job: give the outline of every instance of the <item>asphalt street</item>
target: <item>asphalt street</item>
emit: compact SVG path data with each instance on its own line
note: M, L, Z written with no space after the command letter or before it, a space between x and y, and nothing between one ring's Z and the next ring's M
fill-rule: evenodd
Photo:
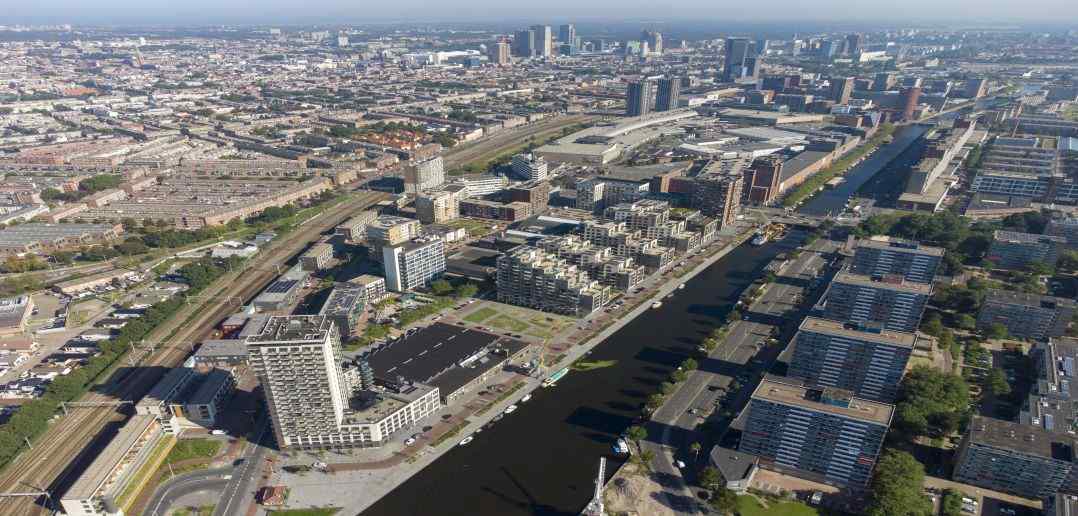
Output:
M229 481L228 477L232 473L233 467L201 470L179 475L157 491L147 507L146 516L166 516L171 513L174 504L182 497L200 491L221 491Z
M695 429L713 409L715 401L736 379L742 385L732 406L739 408L744 406L761 374L770 368L785 346L785 342L768 345L767 340L777 326L795 317L799 298L804 289L829 262L824 254L836 250L837 244L831 241L820 240L785 266L778 278L748 310L746 319L732 324L726 339L705 360L699 360L701 367L692 373L656 412L648 426L649 439L641 445L655 453L653 468L665 481L667 503L677 514L698 514L701 509L675 461L680 460L694 469L697 458L689 450L691 443L705 441L704 436ZM801 239L788 237L791 251Z

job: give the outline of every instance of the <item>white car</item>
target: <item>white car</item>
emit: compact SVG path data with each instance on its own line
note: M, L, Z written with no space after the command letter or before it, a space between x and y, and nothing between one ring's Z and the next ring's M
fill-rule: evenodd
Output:
M683 461L679 460L677 460L676 462L675 460L675 464L679 469L683 469L687 466L686 465Z
M407 446L411 446L415 444L416 440L414 437L410 437L404 441L404 445Z

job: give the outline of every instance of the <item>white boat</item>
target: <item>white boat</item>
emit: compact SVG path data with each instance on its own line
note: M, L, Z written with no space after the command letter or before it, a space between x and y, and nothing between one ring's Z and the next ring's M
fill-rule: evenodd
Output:
M468 444L474 440L474 436L468 436L459 443L460 446L464 446Z
M506 414L510 414L517 410L518 407L514 404L507 407L504 412Z
M620 455L625 455L631 453L626 441L622 438L619 438L612 447L614 453Z
M685 284L683 283L681 284L677 287L680 291L680 289L684 289L685 288Z
M530 400L531 398L531 394L526 394L526 395L522 397L519 401L519 403L524 403Z
M751 241L752 246L761 246L767 243L769 239L767 235L763 233L758 233Z
M661 307L662 306L662 302L660 301L656 301L651 304L651 308L656 309Z

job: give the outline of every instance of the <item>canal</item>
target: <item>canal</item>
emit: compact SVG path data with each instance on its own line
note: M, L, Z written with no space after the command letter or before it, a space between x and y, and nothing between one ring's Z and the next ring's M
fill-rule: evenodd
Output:
M644 313L595 347L589 360L616 361L611 367L582 372L571 372L553 388L539 389L521 409L475 436L470 445L453 449L366 510L364 516L451 515L498 516L523 515L577 515L590 499L599 456L610 457L609 472L613 472L621 461L612 457L609 449L618 435L631 425L646 397L657 391L657 387L712 329L720 324L741 293L777 253L790 248L785 241L758 247L742 245L694 278L672 298L664 299L662 307Z
M797 210L800 213L816 216L835 216L843 211L847 200L855 194L865 195L871 197L893 191L905 180L907 166L919 156L918 143L921 136L929 129L925 126L912 125L901 127L896 131L892 142L882 146L868 158L851 169L845 176L845 181L833 189L826 189L808 201Z

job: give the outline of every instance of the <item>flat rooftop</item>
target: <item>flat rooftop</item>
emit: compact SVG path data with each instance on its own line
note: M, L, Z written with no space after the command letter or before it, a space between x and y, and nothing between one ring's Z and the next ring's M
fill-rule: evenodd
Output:
M248 345L278 345L282 343L313 343L323 341L333 326L333 320L323 315L311 315L307 316L275 316L270 318L260 334L249 337L247 341Z
M754 392L752 398L839 416L885 426L889 426L894 410L893 405L853 397L848 391L829 389L808 388L796 380L768 375L763 379ZM843 397L848 404L841 406L824 400L826 396Z
M246 344L245 340L241 339L208 339L203 342L194 355L197 358L233 357L234 356L247 355Z
M1074 440L1063 434L1049 432L1037 426L1023 424L978 416L974 416L969 426L971 443L1070 462L1074 459Z
M932 285L905 281L899 276L875 277L845 272L840 272L834 278L833 283L839 283L878 288L914 294L931 295Z
M859 340L892 346L903 347L911 349L915 347L917 340L916 334L884 330L879 331L860 329L845 323L806 316L799 328L802 331L851 338Z
M319 313L321 315L349 315L357 310L357 305L361 308L365 301L364 288L360 286L338 286L333 289L323 305Z
M214 368L204 375L200 375L198 388L189 396L184 400L186 404L207 404L211 403L224 384L229 382L232 376L230 372L220 369Z
M371 424L376 423L392 415L410 403L429 393L435 387L416 383L407 385L401 392L379 391L363 391L349 400L349 408L345 411L343 424Z
M442 323L435 323L412 334L378 347L368 355L368 360L377 377L389 382L396 382L398 375L406 380L421 383L428 383L435 377L468 358L480 352L501 338L497 335Z
M89 466L84 471L64 495L62 499L73 499L78 500L91 498L99 489L111 479L112 474L132 448L150 427L156 423L154 415L135 415L121 427L119 431Z
M922 245L914 241L884 236L875 236L870 238L858 240L857 247L878 249L897 250L901 252L920 254L930 256L943 256L944 252L944 248Z

